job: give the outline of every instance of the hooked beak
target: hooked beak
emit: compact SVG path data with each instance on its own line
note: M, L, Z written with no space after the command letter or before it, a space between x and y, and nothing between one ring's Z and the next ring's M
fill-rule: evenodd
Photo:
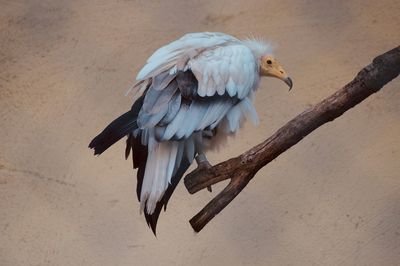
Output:
M260 76L264 76L277 78L285 82L289 87L289 91L291 90L293 86L293 82L286 72L282 67L277 61L272 59L268 59L268 57L262 57L261 59L260 72Z
M284 81L289 87L289 91L292 89L293 85L292 79L289 77L288 77L284 79Z

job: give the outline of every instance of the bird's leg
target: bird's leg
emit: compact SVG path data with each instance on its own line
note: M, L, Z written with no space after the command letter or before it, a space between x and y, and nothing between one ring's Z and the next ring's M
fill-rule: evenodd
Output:
M207 159L204 153L200 153L195 157L197 158L195 158L198 165L198 169L199 167L201 171L203 169L208 169L212 167L212 166L208 160Z
M206 169L210 169L212 166L208 160L203 152L199 152L195 159L196 159L197 165L198 165L196 171L201 171ZM208 186L207 189L210 192L212 192L212 190L211 186Z

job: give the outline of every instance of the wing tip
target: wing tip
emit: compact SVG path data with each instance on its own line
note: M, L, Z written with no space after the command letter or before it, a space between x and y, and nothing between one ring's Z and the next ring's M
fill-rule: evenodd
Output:
M94 154L95 156L98 155L102 154L106 149L105 149L104 145L102 145L98 142L97 138L99 137L95 137L89 144L88 147L89 149L93 149L94 150Z

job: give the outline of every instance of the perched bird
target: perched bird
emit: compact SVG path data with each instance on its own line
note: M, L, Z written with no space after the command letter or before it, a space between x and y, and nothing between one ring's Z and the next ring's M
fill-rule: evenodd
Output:
M205 151L218 147L221 140L235 133L246 118L257 124L258 118L253 102L254 94L259 84L260 77L265 76L281 79L292 89L292 81L272 54L271 46L262 41L253 39L241 40L223 33L202 32L188 34L158 49L147 61L136 77L138 82L132 88L142 95L134 103L130 110L113 121L97 136L90 142L89 147L94 149L95 155L103 152L120 139L127 135L125 155L127 159L132 150L133 165L137 172L137 195L140 202L140 210L143 211L147 222L155 234L157 222L161 209L166 207L167 203L179 181L195 158L199 169L211 167L205 156Z

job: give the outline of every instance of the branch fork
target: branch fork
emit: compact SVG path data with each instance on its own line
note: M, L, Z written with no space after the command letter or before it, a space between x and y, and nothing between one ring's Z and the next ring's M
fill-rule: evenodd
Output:
M186 175L184 179L184 183L189 193L193 194L201 190L224 180L230 179L229 184L198 213L190 220L190 224L197 233L233 200L244 188L262 167L266 165L288 149L296 144L313 131L324 124L333 120L381 89L385 85L400 74L400 46L399 46L375 58L371 64L362 69L352 81L336 92L319 103L308 109L291 120L278 130L269 138L239 156L220 163L212 167L194 171Z

